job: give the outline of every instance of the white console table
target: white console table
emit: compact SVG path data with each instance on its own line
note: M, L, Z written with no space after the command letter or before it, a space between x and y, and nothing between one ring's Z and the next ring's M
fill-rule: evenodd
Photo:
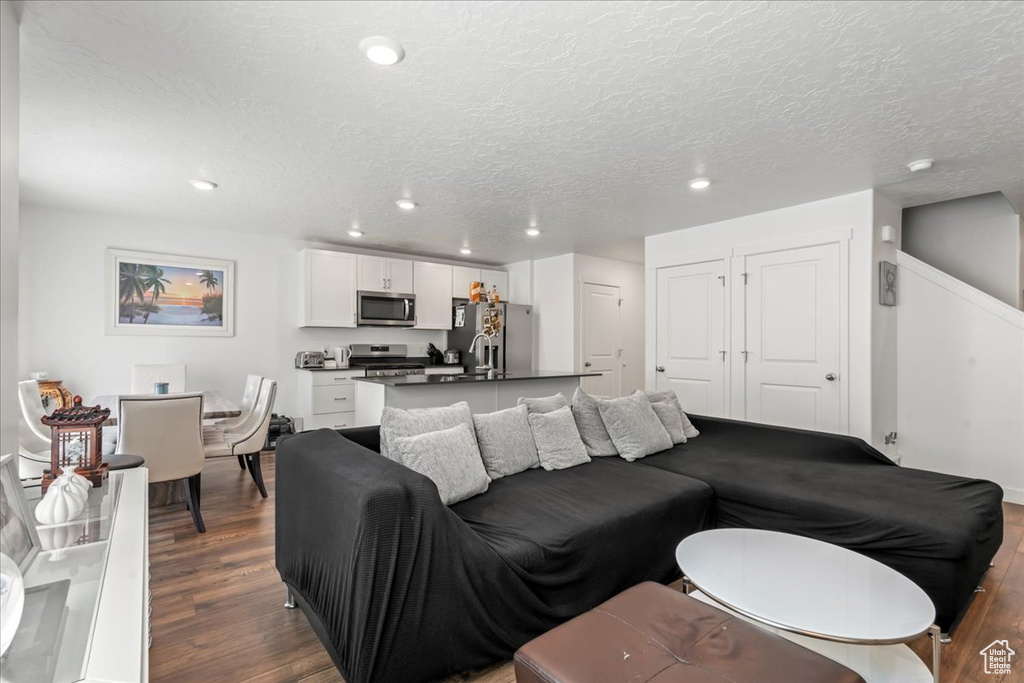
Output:
M5 658L4 682L15 683L42 681L57 683L131 683L148 681L148 652L151 624L151 601L149 587L148 522L148 469L142 468L112 472L101 488L91 490L87 509L76 519L65 524L37 526L43 548L25 573L26 589L68 581L62 634L55 652L44 662L37 661L32 668ZM26 491L32 510L40 499L39 488Z

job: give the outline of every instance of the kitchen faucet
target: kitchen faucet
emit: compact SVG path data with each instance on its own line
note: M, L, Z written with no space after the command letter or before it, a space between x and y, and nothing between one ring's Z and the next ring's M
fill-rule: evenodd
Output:
M476 343L478 339L482 338L486 340L488 345L487 364L482 366L476 366L476 370L487 370L487 379L494 379L495 375L495 370L493 366L493 346L492 337L482 333L479 333L473 339L469 351L472 355L476 350Z

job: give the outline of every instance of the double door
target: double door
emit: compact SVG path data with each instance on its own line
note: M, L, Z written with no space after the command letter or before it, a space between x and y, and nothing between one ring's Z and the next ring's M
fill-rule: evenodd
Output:
M838 242L658 269L656 289L657 302L656 383L658 389L674 389L685 409L698 414L729 417L807 429L835 432L847 431L843 411L842 345L841 250Z
M358 255L358 290L367 291L382 291L409 294L414 292L414 262L409 260L363 255Z

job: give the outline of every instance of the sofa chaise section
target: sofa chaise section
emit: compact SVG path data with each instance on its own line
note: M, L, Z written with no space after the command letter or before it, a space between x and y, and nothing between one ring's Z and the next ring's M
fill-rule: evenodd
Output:
M690 416L702 435L672 449L640 460L643 465L689 476L710 484L715 489L716 526L754 528L792 533L839 545L869 556L904 574L924 589L935 603L939 627L948 632L962 616L1002 540L1001 488L991 482L899 467L863 441L853 437L770 426L732 420Z
M276 554L278 570L348 683L428 681L450 673L507 659L528 640L591 608L629 586L648 579L666 580L676 574L672 549L684 536L708 526L713 505L711 487L686 477L606 459L553 473L534 470L494 481L488 493L446 508L431 480L377 454L377 428L337 433L326 429L280 439L276 459Z

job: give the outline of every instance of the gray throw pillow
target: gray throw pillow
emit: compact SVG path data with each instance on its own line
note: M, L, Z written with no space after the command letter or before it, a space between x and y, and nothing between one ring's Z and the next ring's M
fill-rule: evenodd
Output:
M589 456L614 456L618 454L601 417L596 399L581 388L577 388L573 396L571 409L581 437Z
M483 463L491 480L505 476L515 474L540 465L539 458L528 420L528 411L525 405L519 405L515 407L486 414L474 414L472 417Z
M421 409L404 410L386 406L383 410L381 421L381 454L390 459L401 462L397 454L392 453L391 445L396 438L409 437L454 427L458 424L466 424L473 433L473 423L471 411L467 402L460 402L451 406Z
M657 392L647 391L643 392L651 403L668 403L674 406L680 414L684 429L684 435L688 438L699 436L699 432L694 426L682 408L677 396L674 390L667 390L662 392Z
M488 488L490 481L483 464L472 429L463 422L451 428L408 437L397 437L392 440L393 449L407 467L431 479L436 484L443 504L449 505L485 492Z
M531 398L519 397L517 400L517 405L525 405L530 414L550 412L561 408L569 406L569 400L561 393L549 397Z
M628 461L633 461L654 453L669 449L673 446L672 439L655 413L649 401L644 394L638 392L628 397L612 399L596 399L603 421L620 456Z
M528 418L537 448L541 466L547 471L563 469L590 462L591 460L581 439L569 406L548 412L528 414Z
M652 403L651 406L657 416L669 434L674 444L686 443L687 439L684 433L684 429L681 417L679 413L673 405L666 403Z

